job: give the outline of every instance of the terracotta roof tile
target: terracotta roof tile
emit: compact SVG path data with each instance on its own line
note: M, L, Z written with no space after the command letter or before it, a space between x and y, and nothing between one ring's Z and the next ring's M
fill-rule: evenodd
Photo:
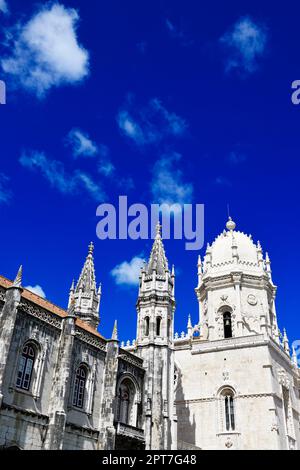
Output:
M67 317L67 311L48 301L28 290L23 288L22 297L27 300L43 308L49 312L62 317ZM82 329L94 335L103 339L104 338L99 332L95 330L89 325L83 321L78 318L76 320L76 325ZM13 285L13 281L10 280L0 275L0 286L6 289Z

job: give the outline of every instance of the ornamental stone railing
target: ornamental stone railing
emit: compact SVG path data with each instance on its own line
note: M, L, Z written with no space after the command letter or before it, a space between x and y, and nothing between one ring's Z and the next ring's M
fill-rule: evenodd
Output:
M144 441L144 432L142 429L134 427L124 423L118 422L116 426L116 429L117 435L121 435Z

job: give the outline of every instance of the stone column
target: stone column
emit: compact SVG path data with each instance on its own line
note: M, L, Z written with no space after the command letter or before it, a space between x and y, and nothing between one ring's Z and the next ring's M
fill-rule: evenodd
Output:
M58 354L54 375L52 388L50 397L49 410L49 423L44 448L48 450L61 450L63 446L64 435L65 429L70 388L70 379L72 368L72 357L75 333L75 316L70 313L63 321Z
M116 431L114 425L114 407L116 396L116 388L118 365L119 344L117 339L110 339L107 344L107 349L105 365L103 389L101 410L100 415L98 447L99 450L115 450L115 437Z
M6 365L9 359L9 352L13 335L17 314L18 308L21 298L22 290L21 286L22 272L22 267L21 267L15 280L13 285L7 289L6 293L5 302L2 310L0 313L0 409L3 398L3 384Z

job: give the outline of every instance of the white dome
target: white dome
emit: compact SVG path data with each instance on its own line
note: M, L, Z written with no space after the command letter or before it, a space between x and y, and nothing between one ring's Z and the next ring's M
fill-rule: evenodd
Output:
M235 231L236 225L230 218L226 225L227 230L224 230L223 233L218 236L211 246L208 246L205 258L205 264L204 273L212 272L212 271L217 273L230 270L237 267L239 270L246 271L255 271L255 273L265 271L265 262L263 258L262 250L259 241L257 245L254 243L251 236L239 231Z
M217 265L225 262L232 261L233 257L233 251L232 247L234 243L237 248L238 258L239 262L245 262L254 264L258 266L257 248L250 237L242 232L236 231L224 231L215 241L212 245L211 249L212 259L212 265Z

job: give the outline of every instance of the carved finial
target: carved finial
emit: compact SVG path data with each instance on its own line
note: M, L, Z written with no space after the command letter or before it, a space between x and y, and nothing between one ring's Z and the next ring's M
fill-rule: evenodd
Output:
M227 230L232 231L234 231L236 227L236 223L234 222L230 216L229 217L228 221L226 225Z
M22 264L19 268L18 272L13 284L13 287L21 287L22 283L23 268Z
M292 346L292 362L297 368L298 366L298 361L296 351L294 346Z
M198 271L198 279L199 283L200 283L203 271L202 260L201 261L201 257L199 254L198 259L198 264L197 262Z
M187 329L190 330L188 329L192 329L191 315L189 313L188 318Z
M102 283L100 283L99 286L98 291L98 295L101 296L102 294Z
M72 284L70 290L70 292L74 292L75 290L75 282L73 279Z
M89 255L93 255L94 251L94 244L92 241L89 246Z
M272 271L271 270L271 263L268 252L266 252L265 259L266 268L266 272L271 276Z
M74 293L75 292L71 291L69 300L68 311L68 316L74 317L75 315L75 302Z
M112 338L110 339L117 341L118 339L118 334L117 319L114 324L113 332L112 333Z
M286 330L284 327L283 334L283 347L285 351L285 352L289 354L290 352L289 341L287 335Z
M159 221L158 222L156 226L156 238L161 238L161 233L162 227Z

